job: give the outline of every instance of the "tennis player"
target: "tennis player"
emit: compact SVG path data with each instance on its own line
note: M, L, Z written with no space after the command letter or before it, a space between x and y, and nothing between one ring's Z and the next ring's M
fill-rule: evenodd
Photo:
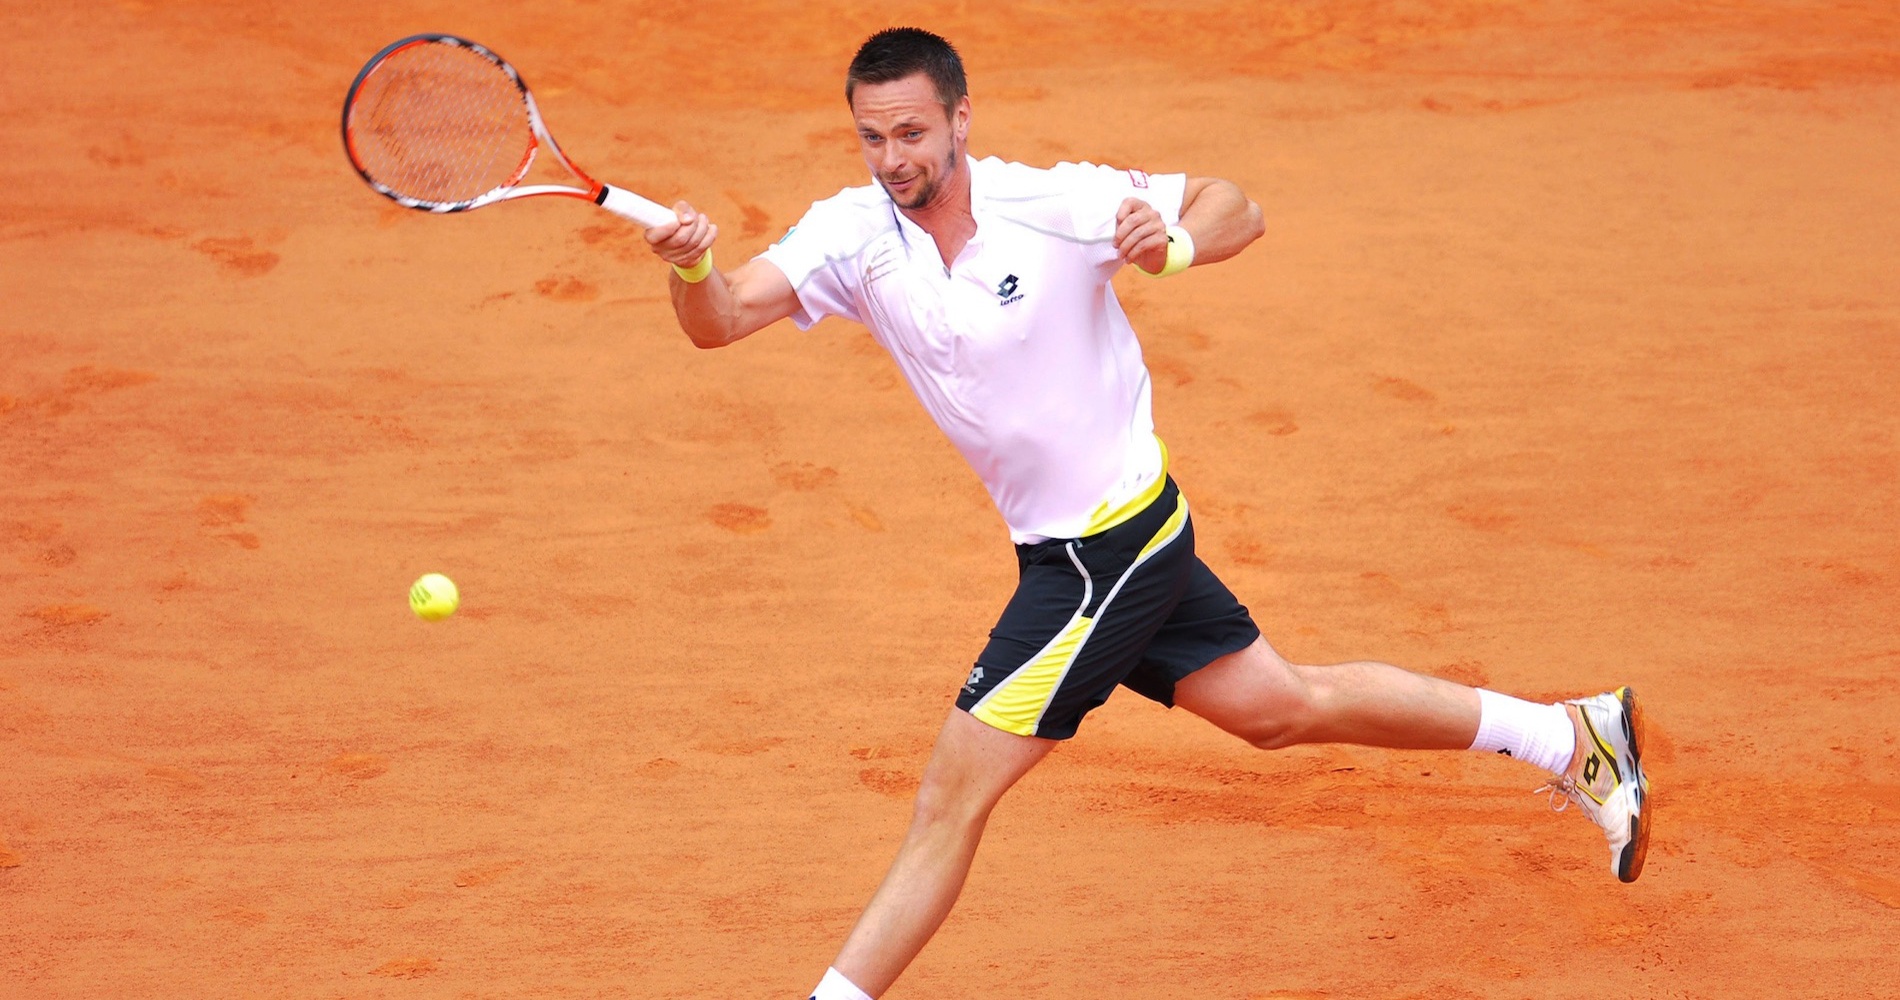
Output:
M1498 751L1550 772L1549 786L1602 826L1618 878L1634 881L1644 862L1648 828L1636 701L1629 688L1561 704L1537 704L1368 661L1314 667L1286 662L1266 641L1246 610L1195 553L1193 520L1152 424L1150 382L1138 340L1109 282L1124 264L1161 277L1232 258L1263 233L1261 209L1227 180L1065 162L1046 169L966 155L972 110L960 57L942 37L899 27L867 39L849 67L844 90L872 181L816 203L780 243L728 272L713 266L716 226L684 202L675 222L646 231L655 253L675 267L670 296L684 332L701 348L726 346L786 317L804 329L831 315L862 323L891 355L923 405L986 485L1014 541L1021 579L939 733L899 854L812 996L817 1000L868 1000L886 991L939 927L959 894L990 812L1001 796L1119 686L1191 712L1262 749L1332 742L1395 748Z

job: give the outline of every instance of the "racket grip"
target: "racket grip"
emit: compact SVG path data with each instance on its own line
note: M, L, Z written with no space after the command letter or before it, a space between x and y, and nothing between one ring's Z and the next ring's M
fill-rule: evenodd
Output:
M603 183L600 191L595 198L596 203L611 212L640 223L649 228L676 221L677 217L673 210L627 190Z

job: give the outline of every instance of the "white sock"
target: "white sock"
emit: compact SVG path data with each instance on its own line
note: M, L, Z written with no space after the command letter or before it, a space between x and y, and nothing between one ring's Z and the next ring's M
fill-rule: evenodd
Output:
M860 989L848 979L834 968L828 968L821 981L811 994L810 1000L875 1000L871 996Z
M1564 706L1537 704L1483 689L1478 689L1481 706L1479 730L1470 750L1498 752L1561 775L1568 768L1575 751L1575 728Z

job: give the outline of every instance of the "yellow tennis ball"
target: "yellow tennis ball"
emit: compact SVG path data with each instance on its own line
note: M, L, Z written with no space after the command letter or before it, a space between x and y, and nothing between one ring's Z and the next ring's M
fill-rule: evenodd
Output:
M409 594L410 607L417 616L427 621L437 621L452 615L459 607L459 590L448 577L438 573L430 573L421 577L413 584Z

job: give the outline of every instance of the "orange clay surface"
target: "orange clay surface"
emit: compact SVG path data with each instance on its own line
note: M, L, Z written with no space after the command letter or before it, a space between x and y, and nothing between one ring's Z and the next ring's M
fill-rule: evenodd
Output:
M1540 776L1505 759L1322 746L1268 754L1123 692L999 807L959 909L889 997L1174 998L1891 997L1900 974L1900 541L1900 17L1890 3L1595 2L983 4L335 3L10 4L0 111L0 997L27 998L804 997L894 853L930 740L1014 580L1006 534L981 489L859 327L773 328L732 349L699 353L679 334L638 231L581 202L546 199L433 218L375 197L345 165L335 124L344 87L370 52L413 30L462 31L518 63L577 162L658 199L690 198L722 223L721 262L745 260L830 192L865 179L839 91L855 43L895 15L959 42L974 80L974 151L1041 164L1072 158L1233 178L1264 206L1270 234L1236 261L1167 281L1116 280L1148 348L1159 425L1197 512L1202 551L1292 659L1375 658L1539 698L1633 684L1647 702L1656 832L1642 881L1617 885L1598 831L1529 794ZM463 611L438 625L411 616L405 589L428 570L462 585Z

